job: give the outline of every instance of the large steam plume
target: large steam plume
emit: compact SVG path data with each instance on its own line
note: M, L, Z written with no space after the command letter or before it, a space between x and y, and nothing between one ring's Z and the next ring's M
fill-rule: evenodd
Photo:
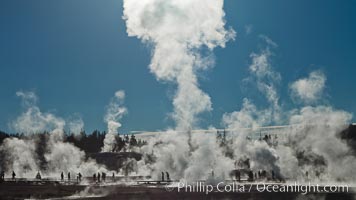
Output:
M224 168L232 165L228 158L223 157L214 137L209 137L202 135L192 135L189 130L197 127L199 114L212 110L212 104L209 96L199 88L197 72L208 69L214 65L212 52L215 47L225 47L225 43L236 36L232 29L226 31L224 17L223 0L124 0L124 18L126 22L128 35L136 37L153 46L152 58L149 68L159 81L171 82L177 85L177 89L173 99L174 110L172 116L176 123L176 128L159 137L149 141L147 145L143 148L144 152L152 152L155 162L150 164L140 162L141 169L150 170L149 174L158 175L162 171L169 171L173 177L189 180L207 178L213 169L219 174L224 173ZM200 162L204 157L205 163ZM185 133L176 132L180 130Z
M202 49L206 49L209 53L217 46L224 47L227 41L234 38L235 34L234 30L226 30L224 18L225 14L223 8L223 0L124 0L124 18L126 21L128 35L137 37L143 41L153 45L153 53L150 68L151 72L156 76L158 80L172 82L177 84L177 90L173 100L174 111L173 118L176 122L177 129L186 130L192 129L197 124L197 115L204 112L212 109L210 97L199 88L197 71L206 69L213 65L213 61L210 56L205 57L200 53Z

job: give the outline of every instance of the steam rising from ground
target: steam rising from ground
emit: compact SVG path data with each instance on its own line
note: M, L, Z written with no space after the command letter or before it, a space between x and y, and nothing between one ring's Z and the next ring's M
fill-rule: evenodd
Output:
M351 166L354 166L356 161L355 156L350 154L350 148L337 135L348 126L352 117L350 113L327 106L321 105L313 107L309 106L284 112L278 102L279 96L273 84L275 77L280 80L280 77L268 64L270 53L266 50L259 54L252 54L252 63L250 67L253 76L257 78L257 88L265 95L270 106L266 109L258 109L249 99L245 99L243 104L241 110L230 113L226 113L223 117L223 122L228 129L235 130L232 134L233 138L234 159L238 160L244 157L250 158L252 170L274 170L278 177L287 178L293 180L300 180L347 181L353 181L356 177L350 176L354 171ZM298 80L290 85L296 88L301 99L311 99L315 100L325 86L325 76L319 71L310 73L309 78ZM258 126L271 125L280 123L292 125L290 127L268 132L279 138L268 139L267 143L255 140L246 140ZM261 77L272 77L266 83L261 81ZM339 163L343 163L344 168L339 167ZM275 115L284 116L284 120ZM248 130L243 128L252 128Z
M124 18L126 22L128 35L137 37L143 41L153 45L153 53L150 68L151 72L156 76L158 80L172 82L177 84L177 90L173 100L174 111L173 118L176 121L177 129L184 130L188 130L194 127L197 122L197 114L212 110L210 97L199 88L198 79L196 75L197 71L206 69L212 66L214 62L212 59L211 52L217 46L224 47L227 41L234 38L236 32L224 29L225 23L224 18L225 14L223 10L223 0L124 0ZM208 57L201 54L202 48L207 51Z
M118 129L122 126L119 120L127 113L127 109L124 107L122 105L124 101L125 97L125 92L121 90L120 90L116 92L114 97L111 101L107 109L106 115L105 115L104 119L107 124L108 133L105 135L104 144L103 148L102 149L103 152L110 152L113 150L116 143L116 139L115 137L117 134Z
M264 110L263 113L259 113L259 123L258 121L259 126L264 124L271 123L271 121L279 122L281 117L281 109L279 103L279 97L277 91L276 86L281 80L281 75L273 70L270 62L271 58L270 58L272 54L271 49L277 46L271 39L266 36L263 36L264 41L267 43L267 47L259 53L251 53L250 58L251 56L252 62L249 68L251 75L248 79L252 80L253 82L257 83L257 87L260 92L265 96L267 101L270 105L268 109ZM246 104L243 104L248 106L248 101L245 100Z
M151 72L161 81L167 81L177 84L177 89L173 101L174 110L173 117L176 123L176 129L168 132L157 140L149 141L148 145L143 148L145 152L153 152L152 157L148 156L147 160L154 159L152 166L146 166L144 161L139 162L139 169L153 169L153 176L159 176L162 171L169 171L175 177L182 177L192 179L198 179L204 177L214 169L221 173L232 166L231 162L223 156L217 144L213 138L190 134L189 129L196 128L199 114L212 110L212 104L209 96L199 88L197 73L200 70L205 70L213 66L214 62L212 52L215 47L225 47L225 43L236 36L232 29L226 31L225 26L223 4L223 0L124 0L124 18L126 22L128 35L137 37L143 41L153 45L153 52L150 67ZM225 168L216 169L216 162L223 163ZM184 133L180 133L176 131L181 129Z
M17 96L22 97L22 104L24 107L24 112L10 124L17 132L28 134L21 139L13 138L9 138L5 139L3 144L0 148L0 150L5 156L5 162L6 170L10 171L13 170L21 177L27 177L34 178L36 173L41 169L45 168L44 174L58 177L61 171L67 172L71 172L73 177L79 172L90 175L99 171L100 170L106 170L101 166L97 165L93 160L86 160L85 153L70 143L67 143L63 141L65 122L62 118L58 117L51 113L42 112L37 105L37 97L35 93L31 92L17 92ZM39 139L35 134L46 131L50 131L46 141L45 151L44 155L46 163L45 167L41 167L35 150ZM78 121L70 122L77 125ZM76 119L81 123L81 119Z
M247 79L256 84L256 89L264 95L268 104L267 108L259 108L249 99L245 98L240 110L224 114L222 122L227 129L226 140L218 139L215 134L201 132L197 133L186 131L169 130L150 139L147 145L141 149L145 154L145 159L139 162L140 173L153 174L159 178L162 171L169 171L173 178L189 181L200 180L224 180L229 177L229 171L237 167L237 162L249 159L250 169L256 172L260 170L266 170L270 178L272 169L277 179L296 181L318 181L331 182L338 181L353 182L355 178L355 169L356 161L355 156L347 144L341 140L338 134L347 127L352 118L351 114L342 110L335 109L328 105L308 106L309 101L305 101L306 106L299 109L285 110L281 105L277 87L281 77L279 73L274 71L270 63L271 48L276 47L271 39L264 37L267 47L258 53L251 53L250 77ZM303 94L314 97L322 94L322 90L325 86L325 76L319 71L311 73L309 77L296 80L291 86L298 85L302 82L306 82L311 87L298 87L300 97L304 98ZM258 127L276 124L291 124L284 128L276 128L260 134L272 134L267 139L261 140L252 136L262 130Z
M34 141L30 140L22 140L15 138L10 139L3 140L5 141L0 147L0 151L5 153L7 155L7 159L3 161L6 166L8 166L9 170L13 170L21 177L29 176L34 177L39 168L38 164L38 160L35 153L36 146Z
M61 118L57 117L51 113L42 113L37 105L38 98L34 92L24 92L20 91L15 94L22 99L22 105L25 110L18 118L13 121L10 125L14 130L20 133L32 134L42 132L48 130L54 130L59 128L63 129L65 125L65 121Z

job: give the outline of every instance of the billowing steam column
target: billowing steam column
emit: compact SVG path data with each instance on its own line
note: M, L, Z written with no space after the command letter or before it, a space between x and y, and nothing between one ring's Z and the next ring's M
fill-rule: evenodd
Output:
M124 101L125 97L125 92L121 90L120 90L115 93L115 94L114 98L113 98L108 106L106 114L104 118L104 119L107 124L108 133L105 136L104 142L104 146L102 148L102 152L112 152L114 149L116 144L116 140L115 136L117 133L118 129L122 126L119 120L127 113L127 109L123 106L122 105Z
M224 21L223 0L124 0L124 18L126 21L128 36L135 36L145 42L153 44L153 56L149 67L151 72L156 76L157 80L171 82L177 84L177 90L173 100L174 111L172 116L176 123L176 128L180 130L188 130L194 128L199 114L212 109L210 97L199 88L196 71L208 69L214 64L213 56L209 55L216 46L224 47L227 41L234 38L235 32L224 28L225 23ZM207 53L201 54L202 50Z
M214 65L214 57L212 53L215 47L225 47L225 43L236 36L232 29L226 31L224 17L223 0L124 0L124 19L126 23L128 35L137 37L145 43L149 43L152 47L152 57L149 69L156 77L158 81L169 82L177 86L176 92L173 98L173 111L171 116L176 124L175 130L170 130L160 136L158 135L141 149L145 152L153 152L149 157L153 157L154 163L149 159L138 162L140 172L161 179L162 172L169 172L171 180L183 179L196 180L206 179L213 170L218 176L228 169L232 162L227 161L220 151L216 151L215 137L206 137L190 134L190 130L197 128L199 115L212 110L212 104L209 95L202 91L199 87L197 72L209 69Z

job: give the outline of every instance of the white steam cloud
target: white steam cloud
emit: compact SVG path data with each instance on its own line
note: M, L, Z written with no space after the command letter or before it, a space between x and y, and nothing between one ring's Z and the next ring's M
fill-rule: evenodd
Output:
M314 71L309 74L309 77L301 79L298 80L290 85L292 96L298 100L299 100L305 103L313 103L320 99L322 94L325 87L326 77L322 71Z
M137 37L143 41L153 44L153 53L150 68L151 72L156 75L158 80L173 82L177 84L177 91L174 97L173 103L174 109L173 117L176 121L177 129L186 130L192 129L197 124L197 115L204 112L212 110L210 97L199 88L198 79L196 73L199 70L207 69L213 62L209 56L205 58L199 52L205 48L210 52L217 46L224 47L226 42L236 36L234 30L226 30L224 18L225 14L223 8L223 0L124 0L124 18L126 22L128 35Z
M276 43L266 36L260 36L267 45L266 49L262 49L258 54L254 52L250 54L251 62L249 68L250 76L246 80L251 83L256 84L258 91L262 93L266 99L269 106L263 110L259 110L253 103L251 99L244 98L242 107L240 111L236 111L231 113L225 113L223 116L223 124L226 125L232 126L233 123L233 129L240 128L255 128L259 126L263 126L268 125L275 123L281 123L281 115L283 114L281 108L279 101L279 95L277 91L277 86L281 80L281 75L272 68L271 61L271 57L273 54L271 48L277 47Z
M20 91L15 94L21 98L23 107L27 110L24 112L16 119L10 124L11 128L12 128L19 133L37 133L42 132L48 130L58 129L63 130L64 124L65 126L65 121L61 118L57 117L50 113L42 113L37 105L38 98L34 92L24 92Z
M17 132L28 134L24 137L19 138L6 138L0 149L0 150L5 156L5 166L8 171L13 170L22 177L33 178L39 169L45 169L42 174L53 176L58 176L59 172L64 171L65 173L70 172L73 174L80 172L85 175L89 175L105 169L92 160L86 158L85 153L70 143L63 142L65 122L62 118L56 116L50 113L41 112L40 108L36 105L38 98L34 92L17 92L17 96L22 97L22 104L24 107L24 112L10 124ZM46 135L45 141L46 145L40 148L45 148L44 155L46 166L44 167L40 167L39 159L36 152L36 146L39 139L35 134L44 132L49 132L48 138ZM82 121L77 118L81 127L82 127Z
M24 177L28 176L33 177L38 170L39 169L37 157L35 153L36 147L35 142L31 140L22 140L15 138L10 139L5 139L3 143L0 147L0 151L7 155L6 159L2 162L10 169L14 170L20 177Z

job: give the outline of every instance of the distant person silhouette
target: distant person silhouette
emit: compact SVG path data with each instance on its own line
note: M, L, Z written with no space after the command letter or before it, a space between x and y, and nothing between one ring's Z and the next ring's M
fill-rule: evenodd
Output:
M14 171L12 171L12 179L14 180L16 177L16 175Z
M94 173L93 176L93 181L96 182L96 173Z
M1 171L1 180L4 181L5 179L5 171Z
M239 181L241 180L241 174L240 170L236 170L235 175L235 179Z
M79 176L79 181L83 180L82 179L82 175L79 171L78 178Z
M39 170L38 173L36 175L36 179L41 180L41 176Z
M248 179L249 181L253 181L254 179L254 175L252 170L250 171L249 171L248 175Z
M102 172L102 181L105 182L106 180L106 173Z
M2 171L1 174L1 178L3 178L4 180L5 175L5 171Z
M166 175L167 181L170 181L170 176L168 172L166 172Z

